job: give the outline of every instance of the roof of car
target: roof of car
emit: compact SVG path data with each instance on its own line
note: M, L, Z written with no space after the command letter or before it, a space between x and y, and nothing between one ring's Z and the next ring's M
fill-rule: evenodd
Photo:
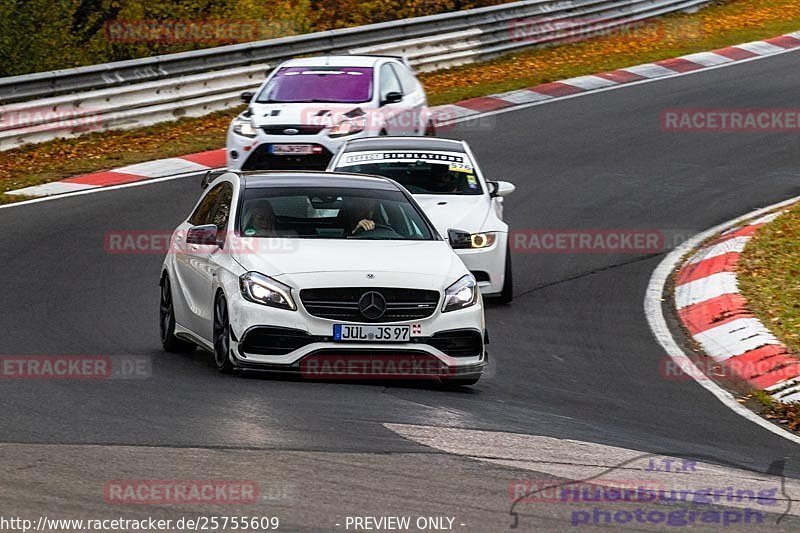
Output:
M360 67L372 67L379 61L383 59L387 59L387 56L370 56L348 55L329 55L327 56L318 56L292 59L285 62L280 66L286 67L309 66Z
M378 176L359 174L303 171L253 171L241 173L246 188L283 187L335 187L392 190L399 190L398 186L391 180Z
M425 150L446 151L464 153L465 149L461 141L429 137L369 137L349 141L346 146L345 152L378 150Z

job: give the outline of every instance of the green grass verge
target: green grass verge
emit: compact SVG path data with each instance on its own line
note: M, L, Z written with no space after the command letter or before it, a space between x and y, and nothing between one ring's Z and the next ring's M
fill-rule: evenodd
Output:
M737 275L741 292L748 301L748 305L758 318L786 344L794 353L800 353L800 203L772 222L760 228L748 243L737 265L738 270Z
M794 353L800 353L800 203L774 221L760 228L748 243L737 264L737 277L742 295L747 299L750 310ZM762 414L768 419L795 432L800 432L800 402L785 404L774 400L764 392L754 390L752 397L758 400L762 407Z

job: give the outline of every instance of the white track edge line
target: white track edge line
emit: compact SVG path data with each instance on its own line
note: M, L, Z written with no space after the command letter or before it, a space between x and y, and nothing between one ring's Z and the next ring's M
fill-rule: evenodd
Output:
M696 235L669 253L653 272L649 281L644 301L644 309L647 320L654 337L679 368L689 367L688 372L696 382L714 395L718 400L737 414L771 432L800 445L800 436L791 433L769 422L749 409L738 403L732 394L711 380L696 377L705 375L690 358L686 357L673 336L665 319L662 307L662 299L667 281L672 273L682 262L685 255L709 238L720 232L738 225L750 219L779 208L788 206L800 200L800 195L787 200L756 210L730 221L711 228Z
M3 209L28 205L48 201L75 197L83 195L134 187L153 184L178 179L185 178L204 173L210 170L218 170L222 167L210 168L203 170L196 170L158 178L144 178L141 180L129 183L110 186L100 186L95 188L72 192L66 192L3 205L0 205L0 209Z
M505 108L483 112L456 118L445 122L437 123L437 126L444 126L518 110L546 104L553 103L597 93L614 90L686 76L699 74L713 70L735 66L750 62L774 57L788 53L800 51L800 47L796 47L769 54L743 59L686 72L676 72L671 75L625 83L621 83L617 85L586 91L570 95L552 98L545 100L510 106ZM533 91L534 87L517 89L521 91L526 90ZM623 70L631 67L624 67L616 70ZM485 97L492 97L495 95L485 95ZM459 105L457 103L444 105ZM680 59L681 57L672 59Z

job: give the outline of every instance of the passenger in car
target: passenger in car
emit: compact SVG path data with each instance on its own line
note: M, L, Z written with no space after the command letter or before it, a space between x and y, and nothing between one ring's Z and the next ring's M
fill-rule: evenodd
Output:
M258 203L251 211L247 224L245 225L244 232L246 236L269 237L273 237L277 236L275 229L275 217L273 209L269 201L264 200Z

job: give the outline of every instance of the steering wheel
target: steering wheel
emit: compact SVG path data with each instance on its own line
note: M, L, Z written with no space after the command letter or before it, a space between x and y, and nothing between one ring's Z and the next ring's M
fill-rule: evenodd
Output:
M399 237L400 235L395 229L388 225L376 223L374 228L368 232L361 227L360 226L355 229L353 233L354 236L364 233L369 233L370 235L379 234L384 233L389 237Z

